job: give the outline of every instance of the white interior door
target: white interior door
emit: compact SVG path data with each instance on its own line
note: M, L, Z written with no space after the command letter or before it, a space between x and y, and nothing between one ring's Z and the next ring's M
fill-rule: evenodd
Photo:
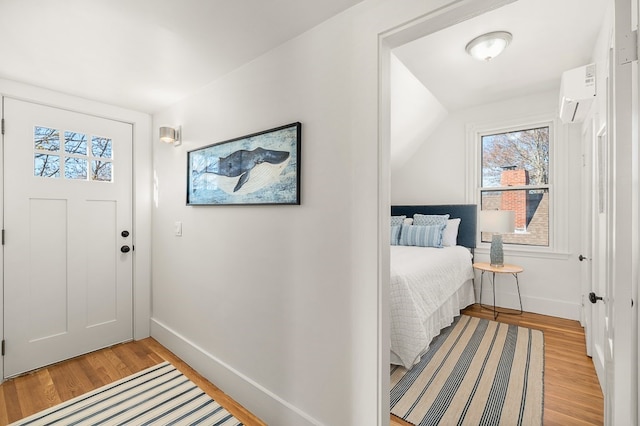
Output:
M132 128L129 124L9 98L4 98L5 133L4 138L4 218L5 242L4 249L5 337L4 376L8 377L113 344L132 339L132 206Z
M604 394L606 394L606 377L605 370L607 361L611 356L611 349L608 343L609 329L608 306L610 301L609 290L611 284L610 263L610 230L608 224L610 220L610 177L609 173L610 147L606 124L597 131L593 147L593 156L595 163L592 172L594 195L591 205L592 226L591 231L592 236L591 247L592 258L590 263L592 280L591 294L591 313L592 321L589 331L592 348L591 354L598 377Z

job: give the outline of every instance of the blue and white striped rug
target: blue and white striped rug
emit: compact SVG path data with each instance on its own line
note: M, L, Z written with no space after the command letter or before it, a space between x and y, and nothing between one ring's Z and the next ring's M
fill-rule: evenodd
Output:
M234 426L242 424L167 361L73 399L14 423L10 426L41 425L106 425L110 426L121 425L207 425Z
M418 363L408 371L402 367L391 366L391 413L415 425L538 425L542 425L543 402L544 339L542 331L461 315L454 323L433 340L427 352Z

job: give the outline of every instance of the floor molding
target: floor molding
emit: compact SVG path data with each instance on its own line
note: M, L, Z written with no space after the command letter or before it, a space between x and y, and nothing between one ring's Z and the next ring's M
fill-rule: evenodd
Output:
M226 393L269 424L322 426L321 422L291 404L216 357L156 319L151 318L151 336L183 360L205 378L214 383Z

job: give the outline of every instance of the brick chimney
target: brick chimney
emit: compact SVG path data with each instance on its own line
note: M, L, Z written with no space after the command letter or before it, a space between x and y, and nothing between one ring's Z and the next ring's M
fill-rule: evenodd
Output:
M527 216L527 194L525 190L519 191L506 191L501 193L501 210L510 210L515 211L515 229L525 229ZM520 186L527 185L529 181L528 171L524 170L518 170L513 167L505 167L501 174L501 186L505 187L510 186Z

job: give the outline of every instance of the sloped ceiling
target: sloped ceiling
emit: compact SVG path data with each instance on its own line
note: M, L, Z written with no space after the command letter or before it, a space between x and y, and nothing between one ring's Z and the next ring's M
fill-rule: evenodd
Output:
M590 62L597 36L602 25L610 0L519 0L513 3L440 31L397 48L393 52L404 64L433 94L449 112L474 106L558 88L562 72ZM465 52L465 46L470 40L484 33L503 30L512 33L514 39L504 53L488 62L476 61Z
M356 0L70 0L0 0L0 77L145 112L153 112L169 105L264 53L361 1Z
M424 90L415 89L407 90L406 85L392 80L391 161L391 171L400 169L421 145L428 142L429 137L446 115L459 110L544 91L559 89L561 76L564 71L587 64L591 61L596 40L611 0L519 0L513 3L393 49L393 55L401 62L391 68L403 68L404 79L415 80L424 86ZM477 61L466 53L465 46L473 38L492 31L507 31L513 34L513 41L502 54L488 62ZM407 105L428 105L428 111L422 111L418 114L407 114Z

